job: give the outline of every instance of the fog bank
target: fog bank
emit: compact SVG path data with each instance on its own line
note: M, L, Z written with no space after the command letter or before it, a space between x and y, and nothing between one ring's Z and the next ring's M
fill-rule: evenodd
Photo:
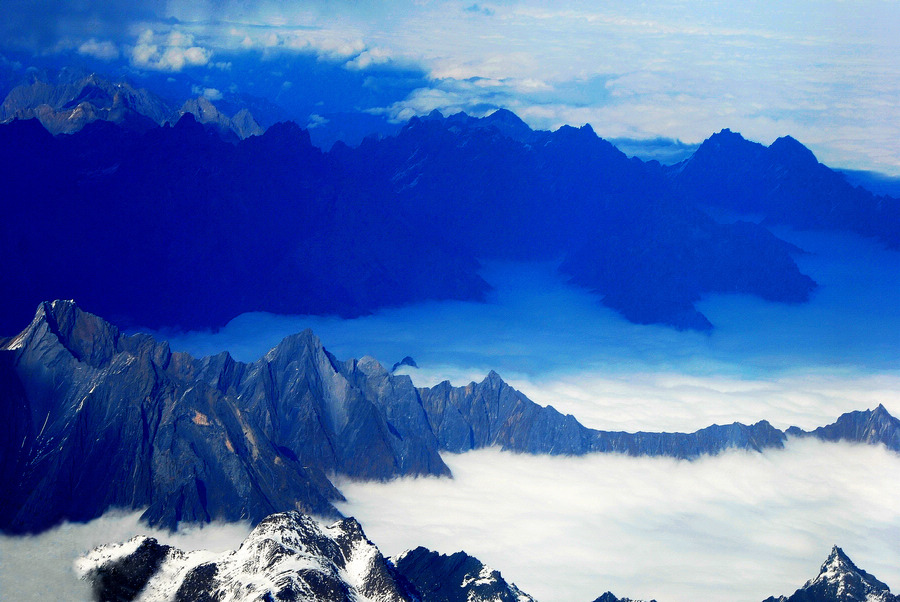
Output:
M860 566L897 590L900 586L900 483L900 456L881 448L792 439L784 451L730 452L693 461L598 454L582 457L521 456L492 449L443 456L455 475L454 480L432 478L404 479L388 483L339 483L348 500L341 510L360 519L369 537L391 555L420 544L447 554L463 549L493 567L541 602L588 602L609 589L619 596L674 602L758 602L770 595L790 594L815 574L835 543Z

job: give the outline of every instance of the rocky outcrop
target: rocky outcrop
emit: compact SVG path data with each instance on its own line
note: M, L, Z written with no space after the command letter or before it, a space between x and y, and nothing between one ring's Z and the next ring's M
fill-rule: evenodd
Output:
M54 134L77 132L93 121L109 121L134 131L144 131L162 124L172 116L172 111L162 99L147 90L123 81L114 82L92 73L78 77L67 73L61 73L56 82L37 79L13 88L0 106L0 124L14 120L38 119L47 130Z
M843 414L835 423L817 428L811 431L804 431L796 427L792 427L787 430L787 434L794 436L810 436L827 441L846 441L871 444L883 444L889 449L900 452L900 420L891 415L883 405L879 404L874 410L855 411Z
M515 584L508 583L498 571L486 566L476 558L460 551L449 556L432 551L420 546L392 559L399 573L413 585L423 602L534 602L533 598L518 589Z
M865 571L857 567L839 547L834 546L829 556L823 564L818 575L809 581L789 597L783 596L767 598L764 602L897 602L900 598L890 593L889 587Z
M97 121L110 122L131 131L142 132L168 123L174 123L186 113L191 113L197 121L210 127L224 139L236 142L250 136L260 135L265 132L247 108L240 109L233 117L229 117L218 109L211 101L203 96L185 101L179 110L175 110L156 94L124 80L110 80L95 73L85 74L63 70L55 78L47 75L33 77L30 82L21 84L12 89L0 105L0 123L21 120L37 119L52 134L72 134Z
M405 581L366 536L358 522L351 518L323 527L309 517L296 512L270 515L258 524L237 550L219 554L204 551L186 552L159 543L153 538L139 536L123 544L113 544L97 548L77 561L77 569L83 578L91 583L96 599L129 601L138 598L145 602L187 602L200 601L239 602L255 600L292 600L298 602L412 602L418 599Z

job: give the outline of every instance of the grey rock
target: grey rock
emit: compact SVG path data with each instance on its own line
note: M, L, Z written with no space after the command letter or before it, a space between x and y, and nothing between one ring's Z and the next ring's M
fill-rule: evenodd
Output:
M263 134L264 130L256 121L250 112L246 109L242 109L231 118L222 112L207 98L201 96L196 98L185 101L178 113L177 119L188 113L192 114L199 123L213 127L224 139L236 138L241 140L251 136L258 136Z
M0 107L0 123L21 119L37 118L49 132L55 134L76 132L89 123L100 120L108 121L141 131L164 123L172 114L171 110L162 99L143 88L137 88L125 81L114 82L92 73L84 76L70 79L60 77L60 81L48 81L36 78L29 83L20 85L10 91Z
M299 508L325 516L339 516L330 501L343 499L325 475L333 473L378 480L401 474L448 474L410 379L392 378L372 360L337 362L310 331L290 337L252 365L236 362L226 353L197 360L145 335L123 336L115 327L65 301L41 304L31 325L0 348L1 407L8 420L2 450L8 486L0 494L0 529L16 532L40 531L62 520L90 520L111 507L146 508L145 520L173 528L181 521L260 519L275 511Z

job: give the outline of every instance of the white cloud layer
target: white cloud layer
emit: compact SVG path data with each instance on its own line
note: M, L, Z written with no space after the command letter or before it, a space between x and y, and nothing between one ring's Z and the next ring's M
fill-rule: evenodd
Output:
M758 602L770 595L790 594L815 574L834 544L840 545L859 566L900 590L900 508L897 504L900 456L881 448L795 440L785 450L759 453L732 452L692 462L601 454L578 458L518 455L490 450L443 456L455 475L454 480L431 478L405 479L387 483L340 483L348 501L341 510L360 519L369 537L390 555L420 545L448 554L463 549L493 567L542 602L589 601L610 589L618 596L674 602Z

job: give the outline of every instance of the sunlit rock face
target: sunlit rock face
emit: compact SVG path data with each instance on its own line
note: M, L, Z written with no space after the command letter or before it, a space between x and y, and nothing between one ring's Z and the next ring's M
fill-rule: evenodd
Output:
M789 597L784 596L767 598L764 602L895 602L900 599L891 593L888 586L854 564L841 548L834 546L829 556L823 564L818 575Z

